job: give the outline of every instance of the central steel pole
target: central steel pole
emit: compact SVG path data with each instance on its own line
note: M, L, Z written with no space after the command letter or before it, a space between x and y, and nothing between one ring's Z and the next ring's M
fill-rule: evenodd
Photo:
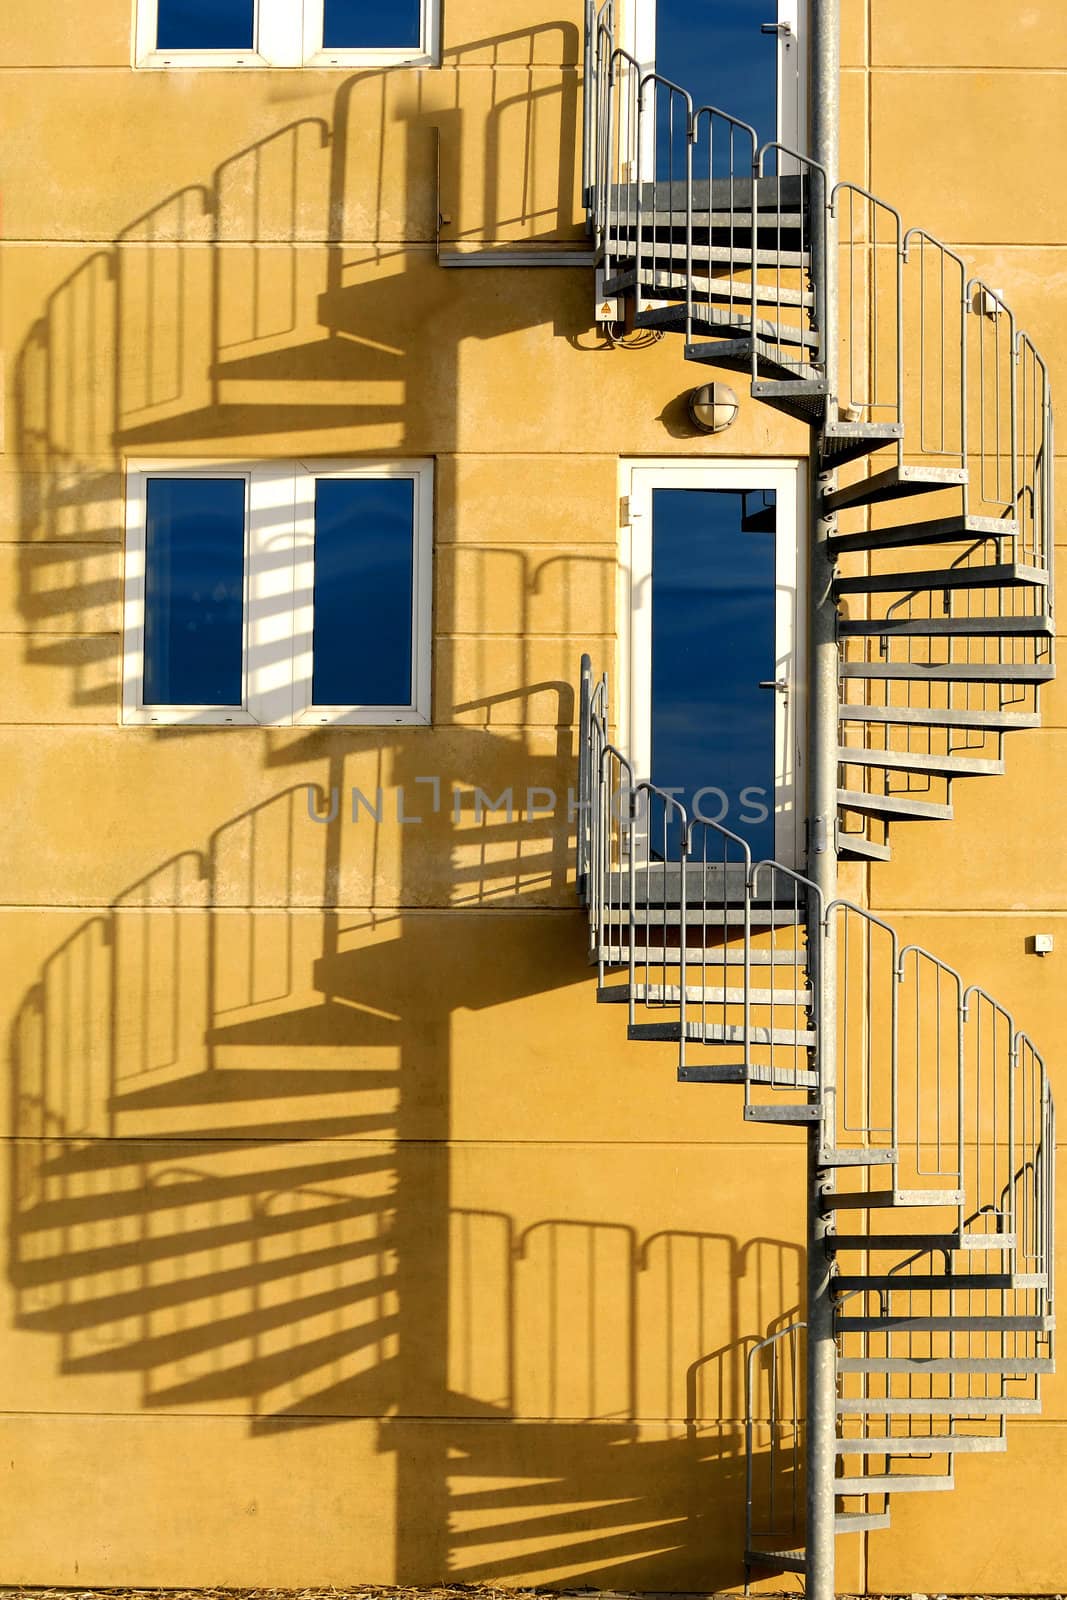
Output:
M818 1017L817 1054L819 1119L808 1125L807 1310L807 1476L806 1593L809 1600L833 1600L835 1589L836 1354L834 1341L831 1260L826 1241L834 1222L824 1200L832 1184L832 1171L824 1162L836 1136L837 960L832 926L823 928L817 897L813 896L808 928ZM838 674L837 609L833 591L834 563L829 543L835 529L834 519L823 514L824 495L835 485L833 474L825 472L824 429L837 416L838 274L836 231L830 218L825 235L817 224L812 227L812 272L828 387L825 421L811 426L811 485L808 874L822 892L822 905L829 905L837 896ZM812 175L812 215L820 201L826 215L838 173L839 91L839 0L810 0L810 152L825 171L825 181Z

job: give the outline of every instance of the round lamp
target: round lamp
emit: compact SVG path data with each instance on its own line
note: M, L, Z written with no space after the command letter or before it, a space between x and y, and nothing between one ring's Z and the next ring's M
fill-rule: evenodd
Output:
M722 383L712 383L693 390L688 395L688 413L694 427L705 433L717 433L725 430L735 421L739 411L739 402L737 394L729 385Z

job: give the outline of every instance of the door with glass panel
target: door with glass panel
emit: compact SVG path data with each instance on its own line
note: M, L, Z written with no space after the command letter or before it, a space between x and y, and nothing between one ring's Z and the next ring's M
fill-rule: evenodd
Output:
M756 860L772 856L793 867L801 859L804 786L801 768L803 707L800 675L798 522L801 463L641 463L625 467L623 489L629 505L623 556L629 598L623 668L629 683L628 752L637 775L676 795L696 819L718 822L747 841ZM649 820L647 848L655 855L676 845L671 832L655 814Z
M806 80L803 57L806 0L720 0L634 0L631 48L645 70L653 70L691 93L696 106L712 105L755 128L760 146L774 140L803 151L805 134ZM662 168L667 157L663 128L657 140L657 166Z

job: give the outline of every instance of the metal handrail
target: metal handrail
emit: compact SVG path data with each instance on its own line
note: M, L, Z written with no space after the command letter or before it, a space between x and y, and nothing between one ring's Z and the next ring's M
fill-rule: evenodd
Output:
M925 693L907 733L907 754L954 755L953 726L1000 728L996 718L937 722L936 682L947 683L948 709L1005 711L1019 701L1012 687L969 689L996 679L989 670L921 681L917 666L1009 667L1053 660L1054 644L1029 619L1052 614L1055 548L1053 418L1048 366L1000 294L970 274L964 258L868 189L845 181L829 190L824 169L776 140L759 147L754 130L714 107L697 108L682 86L640 68L604 31L599 12L590 149L582 171L595 175L588 203L600 261L632 291L638 313L649 295L684 300L687 354L701 322L700 296L729 305L703 322L747 337L752 391L768 368L782 379L781 404L800 396L839 361L848 392L831 394L826 419L869 424L881 443L894 443L898 470L916 456L953 470L918 480L958 491L966 556L952 560L940 596L949 627L900 628L897 621L935 622L936 590L919 582L902 592L874 583L864 621L844 650L879 650L909 667L906 710ZM678 933L672 948L661 903L663 983L636 985L638 937L647 980L655 942L648 891L639 932L635 879L643 839L632 817L626 844L630 921L617 912L618 939L629 938L630 1020L638 1002L677 1013L680 1070L690 1044L711 1051L708 1078L724 1042L742 1046L746 1112L759 1094L810 1089L821 1104L823 1146L864 1164L884 1150L895 1195L952 1206L945 1273L906 1277L915 1257L878 1276L901 1280L902 1289L877 1294L884 1313L891 1292L942 1294L974 1311L973 1327L948 1331L948 1353L977 1356L951 1372L950 1395L976 1416L990 1395L988 1354L1031 1357L1005 1370L1036 1375L1053 1348L1047 1320L1054 1289L1055 1109L1043 1060L1003 1006L921 945L902 945L889 923L846 900L811 906L812 884L779 862L752 863L743 839L698 823L662 830L661 901L677 871ZM837 1018L821 1018L811 1003L810 975L826 960L837 963L841 1004ZM851 313L839 334L819 296L843 269L849 274ZM707 131L707 289L696 265L702 217L693 199ZM715 245L716 135L727 129L726 217ZM864 749L878 749L889 792L890 716L866 718ZM856 1327L865 1354L881 1338L890 1353L891 1326L863 1315L839 1335L847 1345ZM930 1317L929 1332L905 1329L903 1349L937 1363L940 1318ZM959 1274L966 1287L951 1286L955 1250L985 1247L995 1269ZM752 1537L751 1356L746 1409L746 1548ZM813 1037L837 1058L837 1089L820 1093ZM793 1027L779 1030L778 961L788 967ZM655 122L667 99L667 187L660 189ZM938 1400L931 1375L900 1374L904 1396ZM981 583L972 569L1010 562L1036 570ZM699 1014L690 1005L687 971L700 950ZM789 325L790 308L810 307L815 294L812 331ZM688 135L679 176L675 118L683 114ZM862 1366L862 1399L871 1399L878 1361ZM779 317L776 327L759 322L760 289ZM901 1393L887 1377L881 1408L887 1416ZM828 247L847 206L845 251ZM611 872L589 903L610 908ZM729 289L715 288L714 262L726 263ZM730 988L731 962L743 968L743 992ZM912 751L913 729L924 730L928 750ZM789 212L786 167L800 197ZM599 842L608 837L610 818L592 823ZM591 711L588 737L606 747ZM1017 626L981 626L986 619L1015 618ZM783 918L793 928L781 945L777 911ZM893 266L888 286L881 266L891 248ZM931 742L941 726L947 748Z
M703 1049L741 1048L746 1098L806 1088L811 1053L804 1045L776 1043L775 962L799 953L780 946L774 922L784 883L817 913L802 920L812 941L801 952L808 971L832 949L844 966L836 1052L840 1090L847 1096L855 1071L847 1031L857 1017L862 1025L862 1114L824 1115L823 1142L842 1154L889 1135L885 1151L894 1192L906 1193L915 1183L954 1212L954 1223L932 1244L904 1255L868 1286L848 1288L837 1300L839 1349L865 1357L841 1394L866 1417L885 1415L887 1457L897 1436L926 1441L934 1455L946 1424L1004 1427L1008 1403L1022 1381L1032 1388L1052 1357L1051 1315L1054 1291L1055 1110L1044 1061L1001 1004L919 944L902 942L890 922L844 898L823 905L817 887L801 873L769 858L753 862L745 838L715 822L692 820L676 796L634 775L631 763L607 738L606 682L584 661L580 768L598 771L587 896L601 965L627 971L630 1023L644 1011L676 1018L679 1072ZM746 1390L746 1553L754 1537L754 1362L790 1330L781 1328L750 1351ZM721 972L721 1026L709 1026L709 974ZM948 1293L953 1318L940 1333L930 1297ZM882 1356L904 1351L915 1364L881 1378ZM861 928L861 971L849 969L849 927ZM768 943L754 944L754 913L771 909ZM947 1393L937 1387L938 1357L952 1357ZM729 988L731 952L742 972L743 992ZM755 956L767 962L769 989L757 989ZM892 1299L903 1294L927 1309L899 1313ZM663 806L659 834L641 814ZM757 1005L769 1008L769 1028L753 1019ZM912 1126L904 1120L904 1101L915 1107ZM802 977L789 966L793 996ZM945 1255L944 1272L932 1268L937 1253Z
M756 1085L787 1091L806 1086L812 1063L798 1000L798 968L812 972L829 947L837 950L844 1003L836 1020L840 1115L823 1131L827 1144L840 1149L861 1148L888 1135L895 1187L947 1180L961 1236L967 1213L995 1207L1005 1173L1020 1167L1019 1152L1047 1146L1047 1132L1038 1137L1029 1118L1022 1143L1016 1131L1016 1028L1009 1012L978 986L967 987L959 971L916 942L903 946L890 922L842 897L823 905L817 887L801 873L769 858L754 863L746 839L713 820L692 819L678 798L636 774L629 760L606 737L606 706L587 660L583 664L581 773L597 772L588 843L580 846L579 861L589 860L588 904L594 921L603 982L605 948L629 970L631 1022L638 1006L638 967L645 968L645 996L678 1019L679 1068L685 1066L689 1042L714 1048L731 1041L742 1049L747 1101ZM796 931L802 922L800 897L817 900L805 947L781 948L775 926L781 883L792 887L784 922ZM758 952L770 976L764 989L754 989L754 931L757 911L767 911L768 941ZM1027 1189L1011 1192L1010 1203L1036 1215L1037 1167ZM969 1168L968 1148L979 1144L995 1146L996 1160L987 1171L979 1159ZM690 1028L688 973L700 966L699 1009ZM776 967L780 956L790 965L789 999L778 997ZM639 812L660 805L664 817L656 841ZM775 1013L787 1003L794 1009L794 1025L781 1040ZM859 973L854 973L850 927L860 927ZM753 1021L754 991L769 1014L768 1025ZM742 970L740 996L728 984L731 962ZM614 807L609 767L626 802ZM723 975L720 985L708 986L712 966ZM650 983L653 965L663 969L659 986ZM807 1004L816 1030L826 1022ZM886 1008L883 1016L869 1011L875 999ZM903 1118L904 1102L915 1109L908 1125ZM852 1047L856 1024L860 1037L859 1057ZM856 1013L856 994L863 994L863 1013ZM676 967L678 984L666 981Z
M747 1593L750 1577L750 1553L754 1548L754 1538L781 1537L776 1528L757 1534L755 1530L755 1503L754 1480L755 1447L754 1382L756 1363L764 1351L773 1350L785 1337L792 1340L791 1362L793 1379L792 1390L795 1402L799 1401L801 1389L799 1381L799 1334L807 1328L807 1321L797 1318L751 1346L747 1354L745 1381L745 1450L746 1460L745 1483L745 1585ZM770 1516L773 1521L775 1515L776 1429L779 1425L777 1370L772 1366L770 1403L768 1420L771 1441L770 1460ZM799 1490L796 1472L791 1475L792 1493L792 1526L789 1536L796 1537L798 1533ZM800 1425L799 1404L795 1404L791 1425L796 1432Z

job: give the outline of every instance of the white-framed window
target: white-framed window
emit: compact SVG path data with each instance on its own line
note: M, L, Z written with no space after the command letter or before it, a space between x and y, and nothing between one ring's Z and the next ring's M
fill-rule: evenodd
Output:
M296 724L425 725L430 721L432 598L433 469L431 461L130 462L127 471L122 721L134 725L194 724L283 726Z
M158 69L190 67L325 67L435 65L439 62L440 0L319 0L134 0L134 66Z

